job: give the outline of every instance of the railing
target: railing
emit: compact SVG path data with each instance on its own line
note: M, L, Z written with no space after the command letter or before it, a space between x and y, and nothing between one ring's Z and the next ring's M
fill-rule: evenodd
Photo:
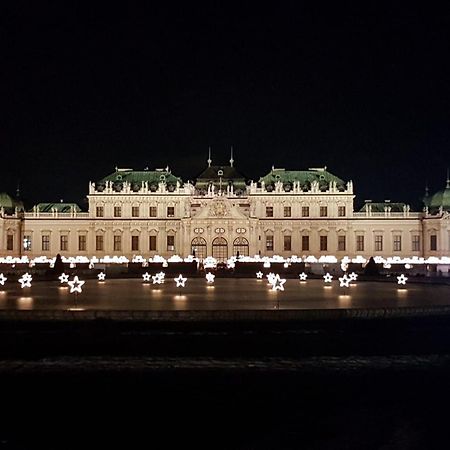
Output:
M397 218L403 218L407 217L412 218L420 218L422 213L416 212L407 212L409 211L401 212L367 212L363 211L365 212L355 212L353 213L353 217L374 217Z

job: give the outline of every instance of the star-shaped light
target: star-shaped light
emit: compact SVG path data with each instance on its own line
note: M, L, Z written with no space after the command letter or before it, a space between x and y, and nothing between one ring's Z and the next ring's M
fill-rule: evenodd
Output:
M18 280L20 284L21 282L21 288L30 287L31 287L32 276L30 274L26 273Z
M331 274L327 273L322 277L324 278L324 282L327 283L331 283L331 282L333 278L333 276Z
M349 287L349 284L351 280L347 275L342 276L344 277L339 277L340 287Z
M278 273L272 279L272 283L271 281L272 287L272 291L278 291L276 290L284 291L284 286L283 286L286 281L286 279L281 279L281 278Z
M0 273L0 285L2 285L3 286L7 280L7 276L6 278L3 273Z
M303 272L300 275L299 273L299 278L301 281L305 281L307 278L307 274Z
M399 275L401 276L397 276L399 286L400 285L406 285L406 281L409 279L403 274Z
M152 275L152 280L153 284L162 284L164 282L164 278L165 274L162 272L160 272L153 276Z
M214 283L214 281L215 275L210 272L207 273L205 278L206 278L207 283Z
M145 282L149 282L151 277L151 275L147 272L142 275L144 283Z
M106 276L107 275L103 272L99 272L97 276L99 281L104 281Z
M358 276L359 275L354 272L353 272L349 274L348 277L350 280L351 281L356 281L358 277Z
M82 288L81 288L85 283L85 281L79 279L76 275L72 281L68 281L68 283L70 287L70 293L80 293L82 292Z
M176 287L185 287L185 284L187 280L187 278L184 278L180 273L179 275L176 279L175 277L174 280L176 283Z
M61 283L61 284L66 283L68 283L69 279L69 275L64 273L63 273L58 277Z
M260 271L259 270L256 274L257 279L262 279L263 275L264 274Z
M269 284L273 284L275 277L276 277L274 273L270 272L270 273L266 275Z

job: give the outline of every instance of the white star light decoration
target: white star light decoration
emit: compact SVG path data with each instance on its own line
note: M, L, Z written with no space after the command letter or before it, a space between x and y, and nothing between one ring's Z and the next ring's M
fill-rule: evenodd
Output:
M324 282L327 283L331 283L331 282L333 278L333 276L331 274L327 273L322 277L324 278Z
M215 275L210 272L207 273L205 278L206 278L207 283L214 283L214 281Z
M151 277L151 275L147 272L142 275L144 283L145 282L149 282Z
M403 274L399 275L401 276L397 276L398 284L401 285L406 285L406 281L409 279Z
M107 275L103 272L100 272L97 276L99 281L104 281L106 276Z
M284 291L284 286L283 286L286 281L286 279L281 279L281 278L278 273L272 279L272 283L271 281L272 287L271 291L278 291L276 290Z
M176 283L176 287L185 287L185 284L187 280L187 278L184 278L180 273L179 275L176 279L175 277L174 280Z
M69 279L69 275L64 273L63 273L58 277L59 279L61 284L66 283L68 283Z
M270 273L266 275L269 284L273 284L275 277L276 277L274 273L270 272Z
M303 272L304 273L299 274L299 279L302 281L306 281L307 277L307 274Z
M165 272L160 272L153 276L152 277L153 284L160 284L164 283Z
M353 272L349 274L348 277L350 280L351 281L356 281L358 277L358 275L354 272Z
M349 287L349 284L351 280L347 275L342 276L344 277L339 277L340 288L341 287Z
M20 284L21 282L21 288L30 287L31 287L32 276L30 274L26 273L18 280Z
M257 279L262 279L263 275L264 274L260 271L259 270L256 274Z
M85 281L79 279L76 275L72 281L68 281L68 283L70 287L70 293L80 293L82 292L82 288L81 288L85 283Z
M3 273L0 273L0 285L2 285L3 286L7 280L7 276L6 278Z

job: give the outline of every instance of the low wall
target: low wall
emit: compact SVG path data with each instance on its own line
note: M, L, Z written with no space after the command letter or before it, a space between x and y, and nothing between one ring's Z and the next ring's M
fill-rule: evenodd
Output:
M435 316L450 316L450 306L425 306L421 307L387 308L341 309L279 310L217 310L209 311L205 310L195 311L147 311L117 310L84 310L80 311L62 310L0 310L0 321L91 321L99 319L122 321L175 322L218 321L264 321L300 321L323 320L368 319L387 319L391 318Z

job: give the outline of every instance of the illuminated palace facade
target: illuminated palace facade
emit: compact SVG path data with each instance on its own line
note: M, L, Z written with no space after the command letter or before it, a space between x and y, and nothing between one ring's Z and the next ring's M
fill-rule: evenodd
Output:
M424 210L413 212L407 204L387 202L366 202L362 209L355 211L353 183L342 180L323 168L294 171L274 168L256 182L245 179L234 166L232 157L228 166L215 166L209 158L207 167L194 182L184 182L168 169L144 170L118 169L101 180L89 184L89 211L83 212L75 203L40 203L25 212L21 202L5 194L0 194L0 256L54 256L58 253L64 256L125 256L129 258L138 255L148 258L157 255L167 258L173 255L185 257L192 254L199 258L210 256L223 260L233 255L290 256L333 255L338 258L362 256L439 257L450 255L450 180L443 190L424 198Z

